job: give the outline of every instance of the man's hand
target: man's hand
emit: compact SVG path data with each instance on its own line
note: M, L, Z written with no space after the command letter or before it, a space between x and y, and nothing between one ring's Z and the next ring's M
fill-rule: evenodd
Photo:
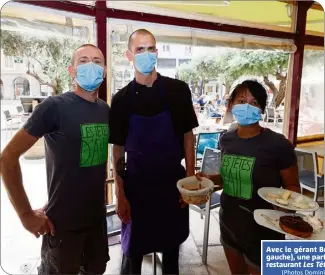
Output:
M203 176L204 177L210 179L209 175L205 174L201 172L199 172L195 174L196 178L200 181L202 181Z
M38 211L42 213L46 213L45 212L48 206L48 204L47 202L44 206L39 209L34 210L37 211L38 213Z
M20 217L20 219L25 229L34 235L38 238L41 235L52 233L50 234L54 236L55 232L54 227L52 223L44 213L45 212L39 209L37 210L33 210L29 212L23 213Z
M188 205L188 203L184 201L181 195L180 194L179 201L181 208L186 208Z
M120 176L116 175L114 181L115 181L116 191L116 212L122 222L127 224L130 222L131 216L130 205L125 195L124 190L124 184L123 180Z
M123 223L127 224L130 222L131 216L130 205L125 195L123 194L119 194L117 197L116 208L116 212Z

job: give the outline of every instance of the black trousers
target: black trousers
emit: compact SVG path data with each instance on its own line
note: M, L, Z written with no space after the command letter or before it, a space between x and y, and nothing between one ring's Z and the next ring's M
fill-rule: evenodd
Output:
M178 275L179 273L179 246L176 247L167 251L162 252L162 274L174 275ZM143 260L143 256L141 255L129 257L123 255L122 260L121 272L120 274L122 275L141 274L142 264Z
M90 227L81 230L71 231L57 232L55 236L45 235L43 236L41 252L41 264L38 268L38 274L42 275L59 274L103 274L106 269L106 265L109 260L108 246L106 220L106 219Z

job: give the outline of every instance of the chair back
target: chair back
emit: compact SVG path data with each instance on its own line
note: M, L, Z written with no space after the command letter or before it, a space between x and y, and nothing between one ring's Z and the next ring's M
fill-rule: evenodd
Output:
M7 110L3 112L5 116L6 121L10 121L12 119L11 116L10 112Z
M23 113L23 107L22 106L18 106L16 107L18 114Z
M314 175L315 184L317 182L318 172L318 161L317 154L316 152L312 152L305 150L302 148L296 148L295 151L297 157L299 172L303 171L307 171L305 170L312 172ZM306 168L306 165L307 163L311 163L313 165L308 165Z
M217 131L219 132L203 133L199 133L197 140L196 153L196 158L198 158L198 154L203 155L206 147L218 149L219 147L219 142L221 135L225 132L223 131Z
M307 170L309 171L318 173L318 159L317 154L316 152L312 152L305 150L302 148L296 148L295 151L296 157L297 155L298 166L300 171L303 170ZM309 163L313 164L306 167L306 163Z
M206 147L204 151L203 157L202 161L201 172L205 174L215 174L220 172L221 160L221 151L217 149Z

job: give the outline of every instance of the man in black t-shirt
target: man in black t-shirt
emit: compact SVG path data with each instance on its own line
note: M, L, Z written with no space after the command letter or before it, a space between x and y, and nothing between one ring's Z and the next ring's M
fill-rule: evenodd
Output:
M9 194L12 203L24 227L37 237L43 235L41 254L41 265L39 269L39 274L77 274L81 271L92 274L103 274L106 269L106 264L109 258L108 251L106 219L105 194L106 167L108 151L108 133L109 108L106 103L98 98L98 89L106 75L105 60L100 50L94 45L86 44L76 50L72 59L72 64L69 68L70 73L76 83L74 92L68 92L58 96L49 97L36 107L32 115L24 126L13 138L4 150L1 157L1 170L5 186ZM22 183L21 172L19 164L19 157L33 145L40 137L44 137L48 193L48 203L44 210L32 210Z
M176 185L180 178L194 175L194 140L192 129L198 126L197 119L193 107L190 90L187 84L181 81L162 76L156 72L155 67L157 56L156 41L153 35L146 30L141 29L135 32L130 36L127 54L128 59L133 62L135 69L135 79L113 97L110 116L110 143L114 144L113 148L114 176L116 185L117 207L117 212L122 221L122 242L123 256L121 274L140 274L143 255L154 252L163 252L163 274L179 274L178 265L179 245L187 239L189 232L188 206L181 202ZM186 172L180 163L184 157L186 164ZM126 152L126 172L122 165Z

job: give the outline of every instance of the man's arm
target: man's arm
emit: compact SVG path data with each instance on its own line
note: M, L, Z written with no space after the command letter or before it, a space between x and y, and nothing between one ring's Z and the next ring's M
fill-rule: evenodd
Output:
M20 156L32 147L37 142L38 138L31 135L25 130L21 128L5 148L0 157L0 169L3 182L8 194L8 196L17 214L26 230L38 237L49 232L53 235L55 234L54 226L44 213L44 211L36 210L32 210L32 209L25 190L23 186L21 169L19 161Z
M185 155L186 173L187 177L195 175L195 151L194 146L195 140L192 129L196 128L198 126L198 122L197 118L192 101L192 95L188 85L184 82L183 90L181 94L182 96L179 98L181 106L181 112L180 116L181 118L181 122L180 127L182 127L182 133L184 133L184 151Z
M120 174L122 172L124 172L125 166L124 168L125 160L125 151L124 146L114 145L113 146L113 173L115 184L115 192L116 196L123 195L125 195L124 192L123 180Z
M184 134L184 150L185 154L186 172L186 176L189 177L194 175L195 173L195 159L194 140L194 136L192 131L190 131Z
M23 129L19 130L9 143L1 154L0 167L4 185L7 191L9 198L19 217L25 229L32 233L37 237L41 234L45 234L50 232L54 235L54 228L52 224L44 213L44 211L36 210L32 210L32 209L23 186L21 168L19 162L19 157L32 147L40 137L55 130L55 128L59 113L56 108L53 100L49 97L36 107L32 115L25 124Z
M116 211L119 217L123 223L129 223L129 222L131 218L130 206L125 194L124 189L124 182L122 176L121 178L121 173L124 173L125 167L125 151L124 146L113 145L113 167L115 187L116 201Z
M21 129L12 139L9 143L5 148L0 157L0 170L4 185L8 193L9 198L17 213L20 218L25 214L33 210L32 209L23 186L21 169L19 161L20 156L30 149L36 142L39 139L33 136L31 136L25 129Z
M124 96L125 91L126 87L115 95L112 100L110 114L109 122L110 128L110 143L113 144L113 173L115 186L116 204L116 212L123 223L128 223L130 219L130 206L125 194L124 189L124 185L123 176L125 172L125 151L124 144L125 146L128 130L128 126L129 114L127 110L128 105L128 98Z

